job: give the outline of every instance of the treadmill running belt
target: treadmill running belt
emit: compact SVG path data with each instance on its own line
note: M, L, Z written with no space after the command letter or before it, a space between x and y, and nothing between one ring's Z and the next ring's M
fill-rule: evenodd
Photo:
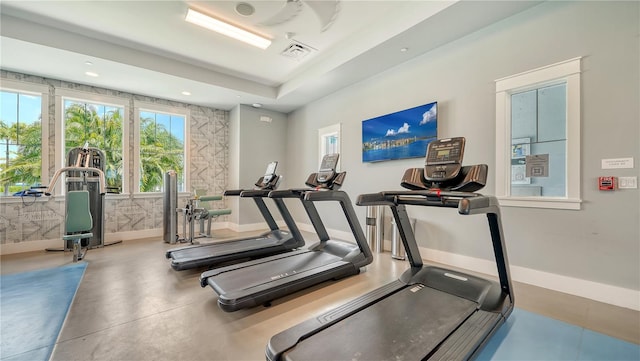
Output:
M419 360L428 355L470 315L476 311L477 303L418 284L409 286L371 306L297 344L295 348L284 355L284 360L306 360L320 357L326 360L389 360L393 359L410 360ZM337 345L330 348L326 345Z
M280 244L282 240L274 237L259 237L261 238L248 239L239 241L208 244L199 247L187 248L175 251L171 253L171 258L177 262L183 262L193 260L205 259L205 258L238 253L254 249L271 247Z
M245 268L251 272L230 272L222 273L208 279L209 284L217 291L225 292L229 290L235 293L254 288L277 280L299 275L317 268L338 262L344 263L341 258L324 252L306 252L298 254L284 255L277 261L261 263Z

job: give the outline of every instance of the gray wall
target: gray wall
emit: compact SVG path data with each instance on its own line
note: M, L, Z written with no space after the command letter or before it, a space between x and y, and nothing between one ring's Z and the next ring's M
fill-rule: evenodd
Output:
M439 101L439 137L462 136L467 138L465 164L485 163L495 170L495 79L583 55L582 92L582 211L503 207L503 220L510 260L513 265L631 289L640 289L640 263L639 194L637 189L605 193L597 191L596 181L599 175L638 176L639 148L639 2L548 2L434 50L427 54L308 105L289 115L287 164L297 164L286 173L289 179L302 179L316 168L317 160L317 129L338 122L342 123L342 169L348 172L344 188L353 200L361 193L399 188L399 182L405 168L422 166L423 160L419 159L367 164L361 162L361 120L433 101ZM409 210L411 216L418 219L417 232L421 246L486 259L493 259L484 217L461 218L452 210L414 209ZM623 170L600 170L600 159L634 156L636 168ZM327 227L348 231L339 215L327 218ZM495 193L495 175L491 173L484 194ZM362 224L366 210L356 207ZM298 210L295 218L306 223L306 217Z
M190 165L191 189L204 189L213 194L220 194L227 188L229 129L228 112L226 111L142 96L123 92L1 70L1 78L48 85L50 89L49 104L49 169L45 179L51 179L55 171L55 118L55 88L71 89L84 92L119 97L129 101L129 126L134 129L133 101L137 100L179 108L184 108L190 111L191 154ZM64 229L64 201L51 198L44 202L39 202L26 206L21 203L8 203L0 202L0 244L56 239L61 239ZM136 198L132 196L124 198L107 198L105 205L105 234L113 233L162 229L163 200L160 194L154 197ZM133 169L134 134L132 130L129 135L129 170ZM212 202L215 208L225 208L224 202ZM133 171L129 175L129 184L133 185ZM180 198L179 205L186 205L186 198ZM227 216L222 216L216 221L225 221Z
M230 147L233 151L230 160L230 180L228 189L251 189L255 187L255 183L264 173L268 163L275 161L279 162L277 170L277 174L284 174L288 168L286 160L286 136L287 120L284 114L244 105L240 105L230 112ZM253 200L236 197L227 197L227 201L231 206L233 213L232 222L239 225L256 224L264 224L264 221ZM266 203L277 221L282 218L271 201L267 199ZM260 121L261 116L269 117L271 122ZM286 187L287 182L284 178L280 187Z

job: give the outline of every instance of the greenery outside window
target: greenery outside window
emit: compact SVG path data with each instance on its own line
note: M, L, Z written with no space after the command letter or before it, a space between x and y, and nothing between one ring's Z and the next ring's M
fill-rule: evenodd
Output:
M496 193L502 205L526 207L572 209L580 209L580 57L530 71L496 80Z
M57 147L61 153L57 158L56 170L67 165L67 154L72 148L81 147L86 143L91 147L97 148L103 151L105 155L104 171L108 187L116 187L123 193L128 193L127 180L127 153L124 149L128 149L128 121L127 100L94 94L76 92L65 90L57 90L56 104L62 116L58 124L60 131L56 132L57 144L64 144L64 148Z
M11 196L33 186L46 185L48 181L47 176L43 179L42 174L47 174L48 166L48 86L25 83L4 79L0 91L0 197Z
M138 191L142 193L162 192L164 184L164 174L170 170L176 171L178 179L178 192L185 192L188 188L188 151L188 136L187 127L189 116L188 110L178 108L166 107L155 104L148 104L136 103L135 111L136 121L135 143L139 146L135 163L138 168L134 181L138 187Z

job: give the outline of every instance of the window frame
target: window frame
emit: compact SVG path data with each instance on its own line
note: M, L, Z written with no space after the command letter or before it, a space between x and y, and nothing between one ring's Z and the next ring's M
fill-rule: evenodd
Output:
M111 198L126 197L130 194L129 181L129 136L130 132L129 115L130 104L128 99L112 96L74 90L56 88L55 93L55 108L56 112L55 137L56 146L55 151L55 165L56 169L60 169L65 166L66 158L65 148L64 101L67 100L96 103L123 108L122 120L123 124L122 145L123 164L122 187L120 195L107 194L106 197ZM59 180L55 188L55 195L60 196L64 194L62 184L64 184L64 174L63 179Z
M0 84L0 90L4 91L15 92L23 94L36 95L41 97L41 178L40 182L43 186L48 185L51 179L49 172L49 85L32 83L2 78ZM9 203L13 201L17 202L21 202L21 197L7 197L0 195L0 201Z
M190 184L190 121L190 110L187 108L182 108L141 101L134 101L134 126L133 182L133 191L134 196L139 198L150 197L156 197L164 192L140 192L140 185L140 112L145 111L180 116L185 117L184 133L185 137L184 142L184 156L185 162L184 167L185 181L185 190L178 193L181 195L189 194Z
M342 141L341 132L341 122L333 125L328 126L318 129L318 157L319 155L318 167L320 167L323 158L326 153L325 143L324 141L328 136L336 135L338 139L337 143L338 153L340 153L342 148L341 145ZM340 170L341 159L339 157L338 162L336 167L336 171Z
M581 116L580 112L581 94L581 56L521 73L495 80L496 92L496 195L502 206L526 207L577 210L581 209L580 170L580 142ZM511 196L511 94L518 93L560 83L566 83L566 175L566 197L522 196Z

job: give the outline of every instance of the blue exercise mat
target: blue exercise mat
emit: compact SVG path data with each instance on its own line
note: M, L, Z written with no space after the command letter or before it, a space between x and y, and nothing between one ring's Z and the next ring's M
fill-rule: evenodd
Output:
M563 360L631 361L640 360L640 346L577 326L526 311L516 308L505 323L489 341L476 359L480 361L491 360L533 360L537 361L546 360L554 361Z
M65 266L23 273L0 276L0 360L5 361L10 360L47 361L50 356L69 309L86 268L85 262Z

